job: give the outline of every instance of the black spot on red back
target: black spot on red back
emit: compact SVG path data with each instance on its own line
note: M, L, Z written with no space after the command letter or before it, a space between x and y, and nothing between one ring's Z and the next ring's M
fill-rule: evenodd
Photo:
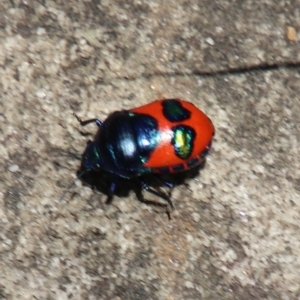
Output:
M162 102L163 110L163 114L165 118L171 122L181 122L186 120L190 118L191 114L191 112L182 106L180 100L174 99L167 99L169 100L165 100Z

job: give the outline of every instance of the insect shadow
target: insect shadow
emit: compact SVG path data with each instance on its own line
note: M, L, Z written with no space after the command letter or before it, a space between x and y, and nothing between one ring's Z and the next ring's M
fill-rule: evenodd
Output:
M112 174L103 170L98 171L94 170L85 173L79 178L82 182L84 186L89 186L101 193L107 196L106 200L106 204L111 204L115 195L121 198L127 197L132 190L140 202L152 206L163 209L167 214L170 220L171 218L170 214L174 208L171 198L172 188L183 185L188 186L188 180L194 178L199 175L200 170L204 167L205 160L201 165L181 173L169 174L148 174L132 179L127 179L119 177L113 194L111 194L110 189L112 182L116 180L116 177ZM77 172L77 175L83 172L82 166Z

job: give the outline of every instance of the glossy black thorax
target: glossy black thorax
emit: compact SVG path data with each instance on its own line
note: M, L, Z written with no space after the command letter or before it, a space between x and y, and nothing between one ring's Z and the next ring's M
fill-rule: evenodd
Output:
M150 156L152 152L159 143L159 134L157 121L149 115L143 114L138 114L127 111L118 111L113 113L104 121L97 134L95 140L88 145L83 155L83 166L87 169L101 169L125 178L132 178L151 171L143 166Z

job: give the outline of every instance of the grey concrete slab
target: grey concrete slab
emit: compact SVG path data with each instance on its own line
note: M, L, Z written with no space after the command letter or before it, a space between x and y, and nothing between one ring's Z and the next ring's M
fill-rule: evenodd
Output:
M300 125L300 50L299 37L300 23L300 1L40 1L1 1L0 36L0 165L0 297L7 299L300 299L300 225L300 156L299 151ZM176 208L169 222L165 213L153 206L140 203L135 193L125 186L109 205L105 203L108 196L79 180L61 202L60 197L75 177L86 143L97 131L95 124L82 129L72 115L74 111L84 118L98 117L103 120L113 111L135 107L160 98L183 98L193 102L210 116L216 126L216 136L212 151L205 166L197 176L174 188L171 197ZM144 191L147 200L155 197Z

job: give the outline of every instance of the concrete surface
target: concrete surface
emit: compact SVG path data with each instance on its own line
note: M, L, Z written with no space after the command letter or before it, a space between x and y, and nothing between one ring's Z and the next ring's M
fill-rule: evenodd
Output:
M265 1L121 1L63 1L5 0L0 2L0 169L0 299L300 299L300 156L299 152L300 124L300 0ZM157 208L140 203L133 191L115 197L110 205L105 204L106 195L77 180L75 185L61 202L59 198L76 175L86 143L96 132L96 125L81 128L72 114L75 110L82 118L97 117L104 119L114 110L131 108L164 97L188 99L204 110L214 122L217 132L211 155L199 175L174 188L171 197L176 208L170 221ZM146 198L154 197L144 192Z

